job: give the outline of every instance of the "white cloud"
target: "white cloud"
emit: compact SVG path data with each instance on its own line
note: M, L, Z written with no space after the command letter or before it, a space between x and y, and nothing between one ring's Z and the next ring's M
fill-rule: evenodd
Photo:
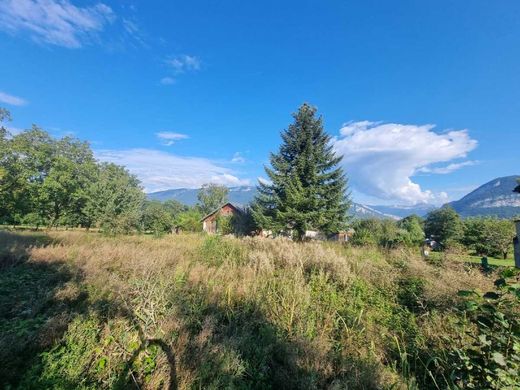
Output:
M440 174L448 174L467 166L472 166L478 164L478 162L476 161L463 161L465 162L456 163L452 163L446 166L440 167L423 167L417 170L417 172L427 173Z
M160 81L161 84L164 85L173 85L175 83L175 79L171 77L163 77Z
M0 102L11 105L16 106L22 106L27 104L27 102L25 99L12 95L0 91Z
M34 41L70 48L80 48L84 42L92 38L104 29L106 25L116 19L111 7L101 3L86 7L77 7L67 0L0 0L0 29L11 33L28 32Z
M184 139L188 139L189 137L188 135L179 133L172 132L168 132L164 131L166 132L160 132L156 133L156 135L161 141L164 145L169 146L173 145L175 142Z
M200 69L201 63L199 58L195 56L187 55L180 55L175 57L167 59L165 62L169 66L177 73L183 73L189 71L196 71Z
M174 188L199 188L202 184L209 183L231 186L249 185L250 181L246 179L241 179L234 175L232 170L222 166L215 162L208 159L197 157L185 157L150 149L130 149L128 150L99 150L95 152L95 157L101 161L111 162L125 166L140 179L147 192L159 191Z
M233 156L231 160L231 162L236 163L244 163L246 161L245 159L240 152L236 152Z
M470 164L470 162L453 163L443 168L431 168L432 164L446 163L455 159L465 158L469 152L477 146L477 141L470 138L467 130L450 131L439 134L433 131L435 125L405 125L399 124L363 121L359 122L347 123L340 131L340 137L333 140L335 150L338 154L343 156L343 165L355 188L364 194L382 199L413 204L422 202L441 203L448 197L446 193L435 194L431 191L422 189L419 184L412 181L413 176L419 172L446 173Z

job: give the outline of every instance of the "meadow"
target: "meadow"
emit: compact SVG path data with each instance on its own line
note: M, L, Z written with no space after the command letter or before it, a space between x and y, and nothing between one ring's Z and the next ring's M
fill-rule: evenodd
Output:
M462 363L470 351L476 329L465 309L472 291L483 292L497 290L494 282L504 271L513 272L508 267L497 267L486 273L448 253L434 261L422 259L418 250L408 249L383 250L370 247L357 248L334 243L296 243L282 239L240 238L184 234L156 237L144 235L110 236L75 231L17 232L0 231L0 386L9 389L99 389L155 389L286 388L375 389L455 388L467 379ZM517 388L509 376L495 386ZM514 370L516 362L508 362L503 370ZM518 304L509 309L518 317ZM489 388L496 388L490 378Z

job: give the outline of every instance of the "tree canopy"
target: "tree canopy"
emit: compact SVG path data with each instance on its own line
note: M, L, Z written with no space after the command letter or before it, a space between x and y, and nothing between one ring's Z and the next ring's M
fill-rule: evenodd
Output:
M210 213L218 208L228 201L229 190L227 187L218 185L217 184L209 183L202 186L198 193L198 203L197 205L203 214L205 215Z
M25 223L33 225L53 227L58 225L90 227L95 226L110 232L126 232L138 228L141 215L141 207L145 196L136 177L123 168L114 164L100 163L95 160L89 144L72 137L54 138L45 131L36 126L12 136L3 125L0 132L0 219L0 223L20 224ZM10 116L8 110L0 109L0 121L9 120Z
M281 134L282 140L278 153L272 153L270 157L270 167L265 168L269 182L261 181L258 186L259 193L253 205L253 216L257 225L264 229L280 232L292 231L295 238L301 240L307 230L316 230L326 233L332 233L345 229L347 220L347 214L350 204L347 188L347 179L339 165L341 158L334 153L330 136L324 131L321 117L316 117L316 109L304 103L293 116L294 122Z
M445 206L441 208L430 212L427 216L425 222L425 235L436 240L444 247L448 246L452 242L460 239L463 231L463 226L460 217L454 209L448 206Z

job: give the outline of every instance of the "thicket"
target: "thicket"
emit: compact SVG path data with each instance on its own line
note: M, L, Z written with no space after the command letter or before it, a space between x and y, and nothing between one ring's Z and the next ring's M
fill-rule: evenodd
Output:
M384 248L413 247L418 247L424 244L425 237L436 241L438 245L436 249L440 250L451 249L461 249L478 256L489 256L506 259L513 249L512 243L516 233L513 221L494 217L484 217L461 219L453 209L443 208L432 212L423 219L415 215L396 221L389 219L379 219L371 218L352 221L351 226L355 231L350 243L357 246L376 246Z

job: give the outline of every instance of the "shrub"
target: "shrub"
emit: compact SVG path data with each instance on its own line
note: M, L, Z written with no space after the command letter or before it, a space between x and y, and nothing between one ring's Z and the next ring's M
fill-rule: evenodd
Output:
M520 326L518 305L520 301L520 284L508 282L505 278L501 278L495 281L497 289L482 295L475 291L459 291L460 295L468 298L462 311L470 322L470 326L465 326L466 337L471 341L471 345L456 348L450 353L454 367L452 373L452 377L456 385L462 388L477 388L512 389L520 387Z

